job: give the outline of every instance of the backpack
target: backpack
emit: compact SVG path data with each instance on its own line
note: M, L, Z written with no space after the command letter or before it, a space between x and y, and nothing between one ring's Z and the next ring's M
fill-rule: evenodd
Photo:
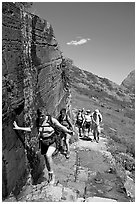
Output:
M98 119L99 117L99 122L101 122L101 118L100 114L97 114ZM95 116L95 115L94 113L93 116L93 120Z
M59 134L60 131L59 128L56 127L53 122L52 119L51 115L47 115L48 117L47 123L49 123L49 124L54 130L56 134ZM45 125L42 126L42 122L43 123L45 119L44 118L40 125L37 126L37 128L41 127L45 127L43 126ZM37 123L38 125L39 120ZM42 131L43 131L43 130L42 129Z
M61 145L61 141L60 132L59 128L56 127L53 122L52 119L51 115L48 115L48 117L47 124L48 122L50 126L54 129L55 133L54 138L55 136L54 140L56 144L56 150L60 150L59 149ZM39 149L40 147L40 140L39 142Z
M58 135L60 131L59 128L56 127L53 123L51 115L48 115L48 120L47 121L54 130L57 135Z
M83 121L83 118L82 113L78 113L77 117L77 121Z
M61 114L58 119L59 122L64 126L70 129L72 126L68 118L68 117L67 113L66 116L63 120Z

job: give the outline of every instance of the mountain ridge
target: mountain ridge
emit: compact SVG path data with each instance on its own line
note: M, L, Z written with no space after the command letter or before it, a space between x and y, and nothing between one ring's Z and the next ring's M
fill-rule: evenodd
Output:
M85 70L83 70L77 67L78 66L71 65L69 68L69 77L71 86L79 92L81 92L81 94L87 95L91 98L94 97L104 101L105 100L117 101L117 103L123 104L124 101L125 105L127 105L127 104L133 107L134 106L135 96L134 90L135 88L132 84L132 89L130 88L131 86L129 86L129 88L122 85L119 85L109 79L100 77L92 73Z
M124 87L128 89L133 92L135 92L135 70L132 70L122 82L121 85L121 87Z

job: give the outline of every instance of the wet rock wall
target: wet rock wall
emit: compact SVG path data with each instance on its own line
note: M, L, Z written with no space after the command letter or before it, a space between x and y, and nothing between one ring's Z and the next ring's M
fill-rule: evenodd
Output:
M23 7L21 8L17 7L14 3L4 2L2 5L2 77L2 161L3 165L2 170L2 193L4 198L12 192L17 192L26 181L28 170L31 166L28 161L28 149L25 147L29 147L37 153L39 151L38 146L36 121L37 115L37 109L40 107L44 107L51 114L56 117L62 107L69 106L70 100L70 93L66 79L68 68L64 66L62 53L55 38L51 25L45 20L39 18L39 17L26 12ZM32 126L32 133L13 130L13 122L15 119L20 126ZM36 177L41 169L41 163L34 162L32 167L35 167L35 175Z

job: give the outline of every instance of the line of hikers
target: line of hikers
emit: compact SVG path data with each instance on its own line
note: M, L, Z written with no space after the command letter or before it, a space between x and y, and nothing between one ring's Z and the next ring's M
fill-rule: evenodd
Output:
M55 180L55 176L53 170L53 163L52 156L56 155L59 151L60 152L64 155L65 155L66 159L69 159L70 153L70 147L69 143L74 131L74 128L66 109L64 108L60 111L60 115L57 119L53 117L43 108L42 109L38 109L36 123L38 131L38 136L41 152L45 159L45 163L48 171L48 183L53 184L54 184ZM87 111L84 115L84 111L79 110L77 117L77 122L76 122L79 128L79 134L81 137L81 128L84 134L85 128L88 128L88 135L90 130L91 124L91 122L86 119L88 119L89 111ZM21 127L17 125L16 121L14 121L13 125L13 129L17 130L21 130L25 131L32 132L32 131L34 127ZM102 121L102 117L101 114L99 114L97 110L95 110L96 115L97 114L101 116L101 120L98 120L93 112L92 119L92 126L98 126L97 123L97 119L98 123ZM79 116L80 114L82 117L82 121ZM94 127L93 130L95 129Z
M81 137L83 133L83 136L87 136L89 137L90 130L93 133L94 139L96 142L99 142L100 126L101 121L102 123L102 116L98 109L97 108L94 112L90 113L92 112L89 110L85 111L83 107L82 111L80 108L78 111L76 119L76 125L78 126L79 130L79 136ZM87 135L85 134L88 133Z
M50 184L54 184L55 180L55 176L53 170L53 163L52 156L56 155L59 151L63 154L65 155L66 159L69 159L70 154L69 141L71 137L72 134L73 136L73 126L65 108L63 108L60 112L58 119L57 119L53 117L43 108L42 110L38 109L37 113L37 117L36 121L38 132L39 145L41 150L41 154L43 155L45 159L45 163L48 171L48 183ZM13 125L13 129L17 130L21 130L25 131L32 132L33 127L21 127L17 125L16 121L14 121Z

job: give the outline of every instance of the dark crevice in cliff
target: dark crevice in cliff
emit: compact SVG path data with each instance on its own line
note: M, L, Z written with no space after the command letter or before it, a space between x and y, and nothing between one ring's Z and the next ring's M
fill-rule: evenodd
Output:
M36 50L36 37L35 33L36 29L36 24L38 17L36 16L35 15L32 19L32 32L31 30L32 35L31 48L31 56L32 62L34 65L35 66L39 66L41 64L41 60L37 57Z
M14 109L14 110L16 114L16 115L20 115L21 113L24 109L24 100L22 103L18 105L18 107Z
M3 191L2 192L2 196L4 197L8 196L7 180L7 170L6 166L7 162L5 158L4 159L4 154L2 157L2 177L3 181L2 185L3 183L2 187Z

